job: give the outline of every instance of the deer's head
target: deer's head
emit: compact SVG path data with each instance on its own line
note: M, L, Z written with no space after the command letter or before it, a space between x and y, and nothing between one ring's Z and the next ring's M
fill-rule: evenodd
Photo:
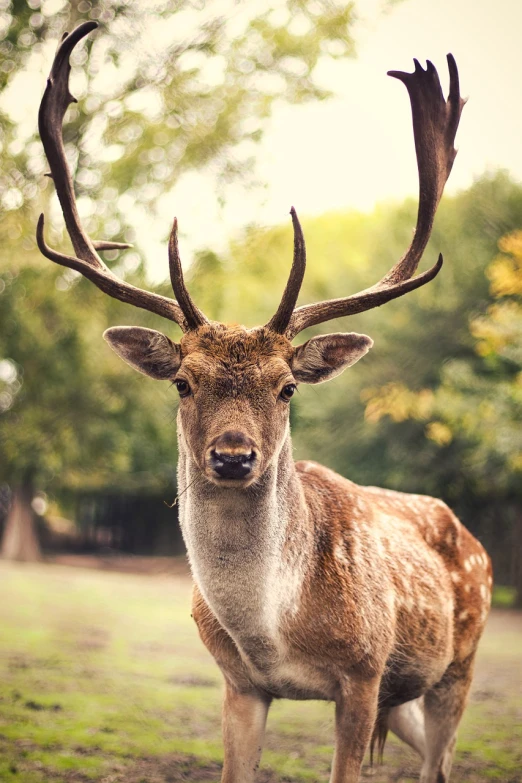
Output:
M416 60L414 73L389 72L405 84L411 100L420 189L417 225L409 250L376 285L354 295L295 308L305 270L306 256L304 238L295 210L291 210L294 233L294 256L289 279L276 313L265 326L249 329L210 322L191 300L184 282L177 241L177 220L173 225L169 243L169 267L175 300L139 289L117 278L102 261L97 250L128 247L117 243L91 240L81 225L76 206L72 180L64 152L62 136L63 117L72 97L69 91L69 57L76 43L98 25L92 21L80 25L71 35L65 35L55 58L39 113L40 132L68 230L76 255L68 256L52 250L45 242L43 214L38 222L37 239L40 250L47 258L82 273L103 291L116 298L158 314L179 325L184 334L179 344L157 331L138 327L113 327L103 335L117 354L134 368L156 379L173 381L180 395L179 421L184 438L196 464L209 480L227 486L247 485L255 481L277 457L288 431L289 401L299 383L319 383L331 379L360 359L373 345L370 337L353 333L339 333L314 337L296 348L290 341L306 327L373 308L413 290L432 280L441 268L442 258L428 271L413 277L429 238L436 210L456 154L453 144L464 101L460 98L457 68L453 57L449 54L450 88L448 99L444 100L436 70L430 61L424 71Z
M316 337L296 349L287 338L266 326L248 330L242 327L207 322L184 335L179 344L158 332L136 327L116 327L105 331L105 337L116 352L133 367L155 378L173 380L180 397L178 420L185 441L195 462L210 480L220 484L241 482L246 485L256 480L277 457L288 432L289 403L298 383L319 383L339 373L366 353L373 344L369 337L356 334L336 334Z

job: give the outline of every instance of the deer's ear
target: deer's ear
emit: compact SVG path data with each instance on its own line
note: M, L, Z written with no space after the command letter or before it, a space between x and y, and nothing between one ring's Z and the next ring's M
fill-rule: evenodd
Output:
M340 374L347 368L354 364L368 352L373 345L373 341L368 336L355 333L334 333L336 334L323 335L313 338L296 348L291 367L295 379L300 382L314 384L326 381Z
M172 379L181 365L181 351L180 346L158 331L139 327L111 327L104 332L103 337L121 358L135 369L155 379L162 380Z

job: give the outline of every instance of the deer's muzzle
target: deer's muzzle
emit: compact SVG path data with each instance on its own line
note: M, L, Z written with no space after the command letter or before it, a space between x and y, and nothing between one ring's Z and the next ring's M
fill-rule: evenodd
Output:
M208 448L206 462L214 477L223 480L245 480L251 477L255 465L258 460L258 450L253 440L240 431L227 431L218 437Z

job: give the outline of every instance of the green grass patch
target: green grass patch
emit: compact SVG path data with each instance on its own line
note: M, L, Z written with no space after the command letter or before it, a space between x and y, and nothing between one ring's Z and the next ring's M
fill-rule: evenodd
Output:
M134 575L47 565L1 565L0 586L4 599L0 605L0 781L23 783L85 783L101 781L135 783L166 780L172 769L190 781L218 781L222 751L220 720L222 681L219 670L203 646L190 615L191 583L184 577ZM522 723L520 699L522 624L517 612L494 612L484 639L477 668L476 689L462 723L456 765L455 780L514 780L522 766L522 738L516 732ZM262 768L272 770L271 781L327 781L332 756L333 705L316 702L277 701L270 710ZM401 780L415 779L420 764L404 746L393 740L386 745L385 767L375 780L391 781L384 769L402 770Z
M496 608L513 608L517 597L516 589L513 587L498 585L493 586L492 601L492 606Z

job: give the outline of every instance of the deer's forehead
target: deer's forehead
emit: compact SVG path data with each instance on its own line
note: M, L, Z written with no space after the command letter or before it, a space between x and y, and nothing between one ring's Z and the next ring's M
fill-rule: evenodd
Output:
M264 330L248 331L242 328L205 328L198 334L188 335L182 341L183 362L182 366L187 369L200 381L207 379L216 382L222 383L232 378L241 380L242 384L276 383L284 375L289 373L289 366L294 349L287 340Z
M248 330L243 327L227 327L219 324L210 326L204 326L194 332L190 332L183 337L181 343L183 359L225 365L231 368L243 365L266 365L275 360L283 361L289 363L294 352L294 348L286 338L263 328Z
M242 384L259 385L269 385L277 382L284 376L288 375L290 371L289 363L279 356L258 356L253 361L252 357L242 358L232 356L220 357L213 356L207 353L196 351L185 357L182 364L183 369L188 370L193 377L201 383L206 381L210 383L219 384L227 383L231 379L239 380Z
M252 357L263 354L267 355L275 353L288 357L293 353L293 347L287 338L270 330L266 327L259 327L251 330L239 325L229 326L215 322L211 324L207 324L187 333L182 337L181 344L184 354L196 351L209 352L213 355L226 357L233 353L239 356Z

